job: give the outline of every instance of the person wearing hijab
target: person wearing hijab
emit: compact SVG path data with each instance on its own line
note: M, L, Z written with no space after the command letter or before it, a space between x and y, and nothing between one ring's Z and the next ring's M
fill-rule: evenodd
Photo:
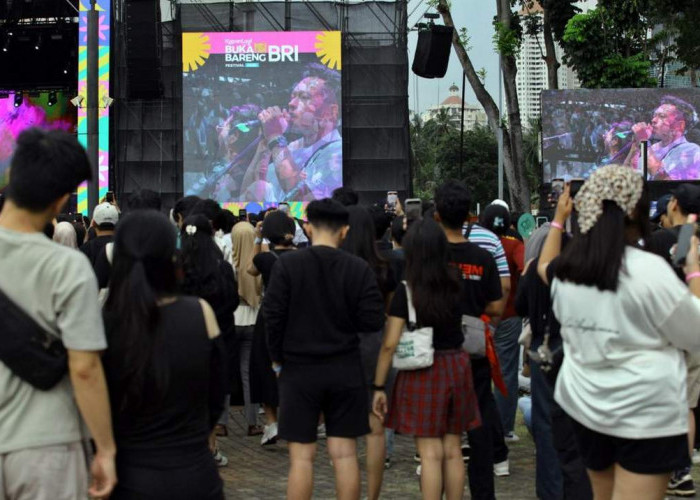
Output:
M248 436L260 435L264 432L262 427L257 425L257 409L256 405L251 404L249 368L255 325L261 302L262 286L261 276L254 277L247 272L253 262L255 241L255 231L252 225L244 220L234 226L231 235L232 241L234 269L237 277L240 302L238 307L234 313L237 339L239 344L240 371L244 397L245 415L248 425Z
M59 222L55 227L53 237L53 241L59 244L72 248L77 249L77 235L75 229L71 223L65 221L63 222Z

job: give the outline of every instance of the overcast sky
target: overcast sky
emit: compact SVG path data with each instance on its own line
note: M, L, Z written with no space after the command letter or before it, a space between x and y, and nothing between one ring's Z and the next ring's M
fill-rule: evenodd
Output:
M466 27L471 38L469 54L475 69L486 68L486 88L497 102L498 96L498 56L494 49L492 38L494 32L492 22L496 12L496 0L452 0L452 15L457 29ZM452 49L447 72L443 79L429 79L418 77L410 70L417 41L417 31L411 31L408 38L409 62L409 110L422 112L431 106L438 104L449 95L448 88L455 82L461 90L462 82L462 70L459 60ZM408 0L408 6L409 20L409 29L419 22L428 8L426 0ZM467 81L465 99L467 103L479 104ZM597 0L589 0L579 3L585 6L593 6Z

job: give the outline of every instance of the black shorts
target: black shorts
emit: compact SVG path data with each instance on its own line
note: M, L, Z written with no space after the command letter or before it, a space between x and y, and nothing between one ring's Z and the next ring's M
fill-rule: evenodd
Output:
M687 434L666 437L643 439L628 439L615 437L596 432L571 419L578 448L585 466L594 471L604 471L616 463L628 471L640 474L662 474L682 469L690 465Z
M279 424L279 437L290 442L311 443L317 440L317 429L320 415L324 414L327 437L355 438L370 433L368 414L369 409L362 365L358 354L311 364L285 363L279 378L280 415Z

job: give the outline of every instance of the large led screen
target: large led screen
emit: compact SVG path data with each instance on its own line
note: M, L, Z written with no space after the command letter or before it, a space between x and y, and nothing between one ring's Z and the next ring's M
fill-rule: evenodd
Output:
M67 94L62 92L42 93L31 96L25 92L21 99L12 92L6 92L0 91L2 98L0 98L0 191L6 186L9 178L9 167L19 134L27 128L36 127L44 129L59 129L72 133L76 133L76 108L69 103Z
M598 167L610 164L621 164L642 172L641 141L646 140L648 145L647 168L648 180L700 180L700 130L697 111L700 106L700 89L647 89L542 91L542 139L544 178L546 183L555 178L586 178Z
M213 198L225 206L247 207L251 203L261 207L287 201L296 213L305 202L330 196L332 191L342 185L341 91L341 32L313 32L285 32L183 33L183 77L184 193Z

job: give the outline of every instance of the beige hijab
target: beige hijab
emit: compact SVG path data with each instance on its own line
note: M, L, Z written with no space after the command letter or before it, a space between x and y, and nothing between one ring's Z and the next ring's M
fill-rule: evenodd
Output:
M233 250L233 264L236 269L238 284L238 292L241 299L248 305L255 308L260 304L262 288L261 276L255 277L251 276L247 271L251 264L254 256L254 249L255 231L253 227L250 223L244 221L238 223L234 226L231 234Z

